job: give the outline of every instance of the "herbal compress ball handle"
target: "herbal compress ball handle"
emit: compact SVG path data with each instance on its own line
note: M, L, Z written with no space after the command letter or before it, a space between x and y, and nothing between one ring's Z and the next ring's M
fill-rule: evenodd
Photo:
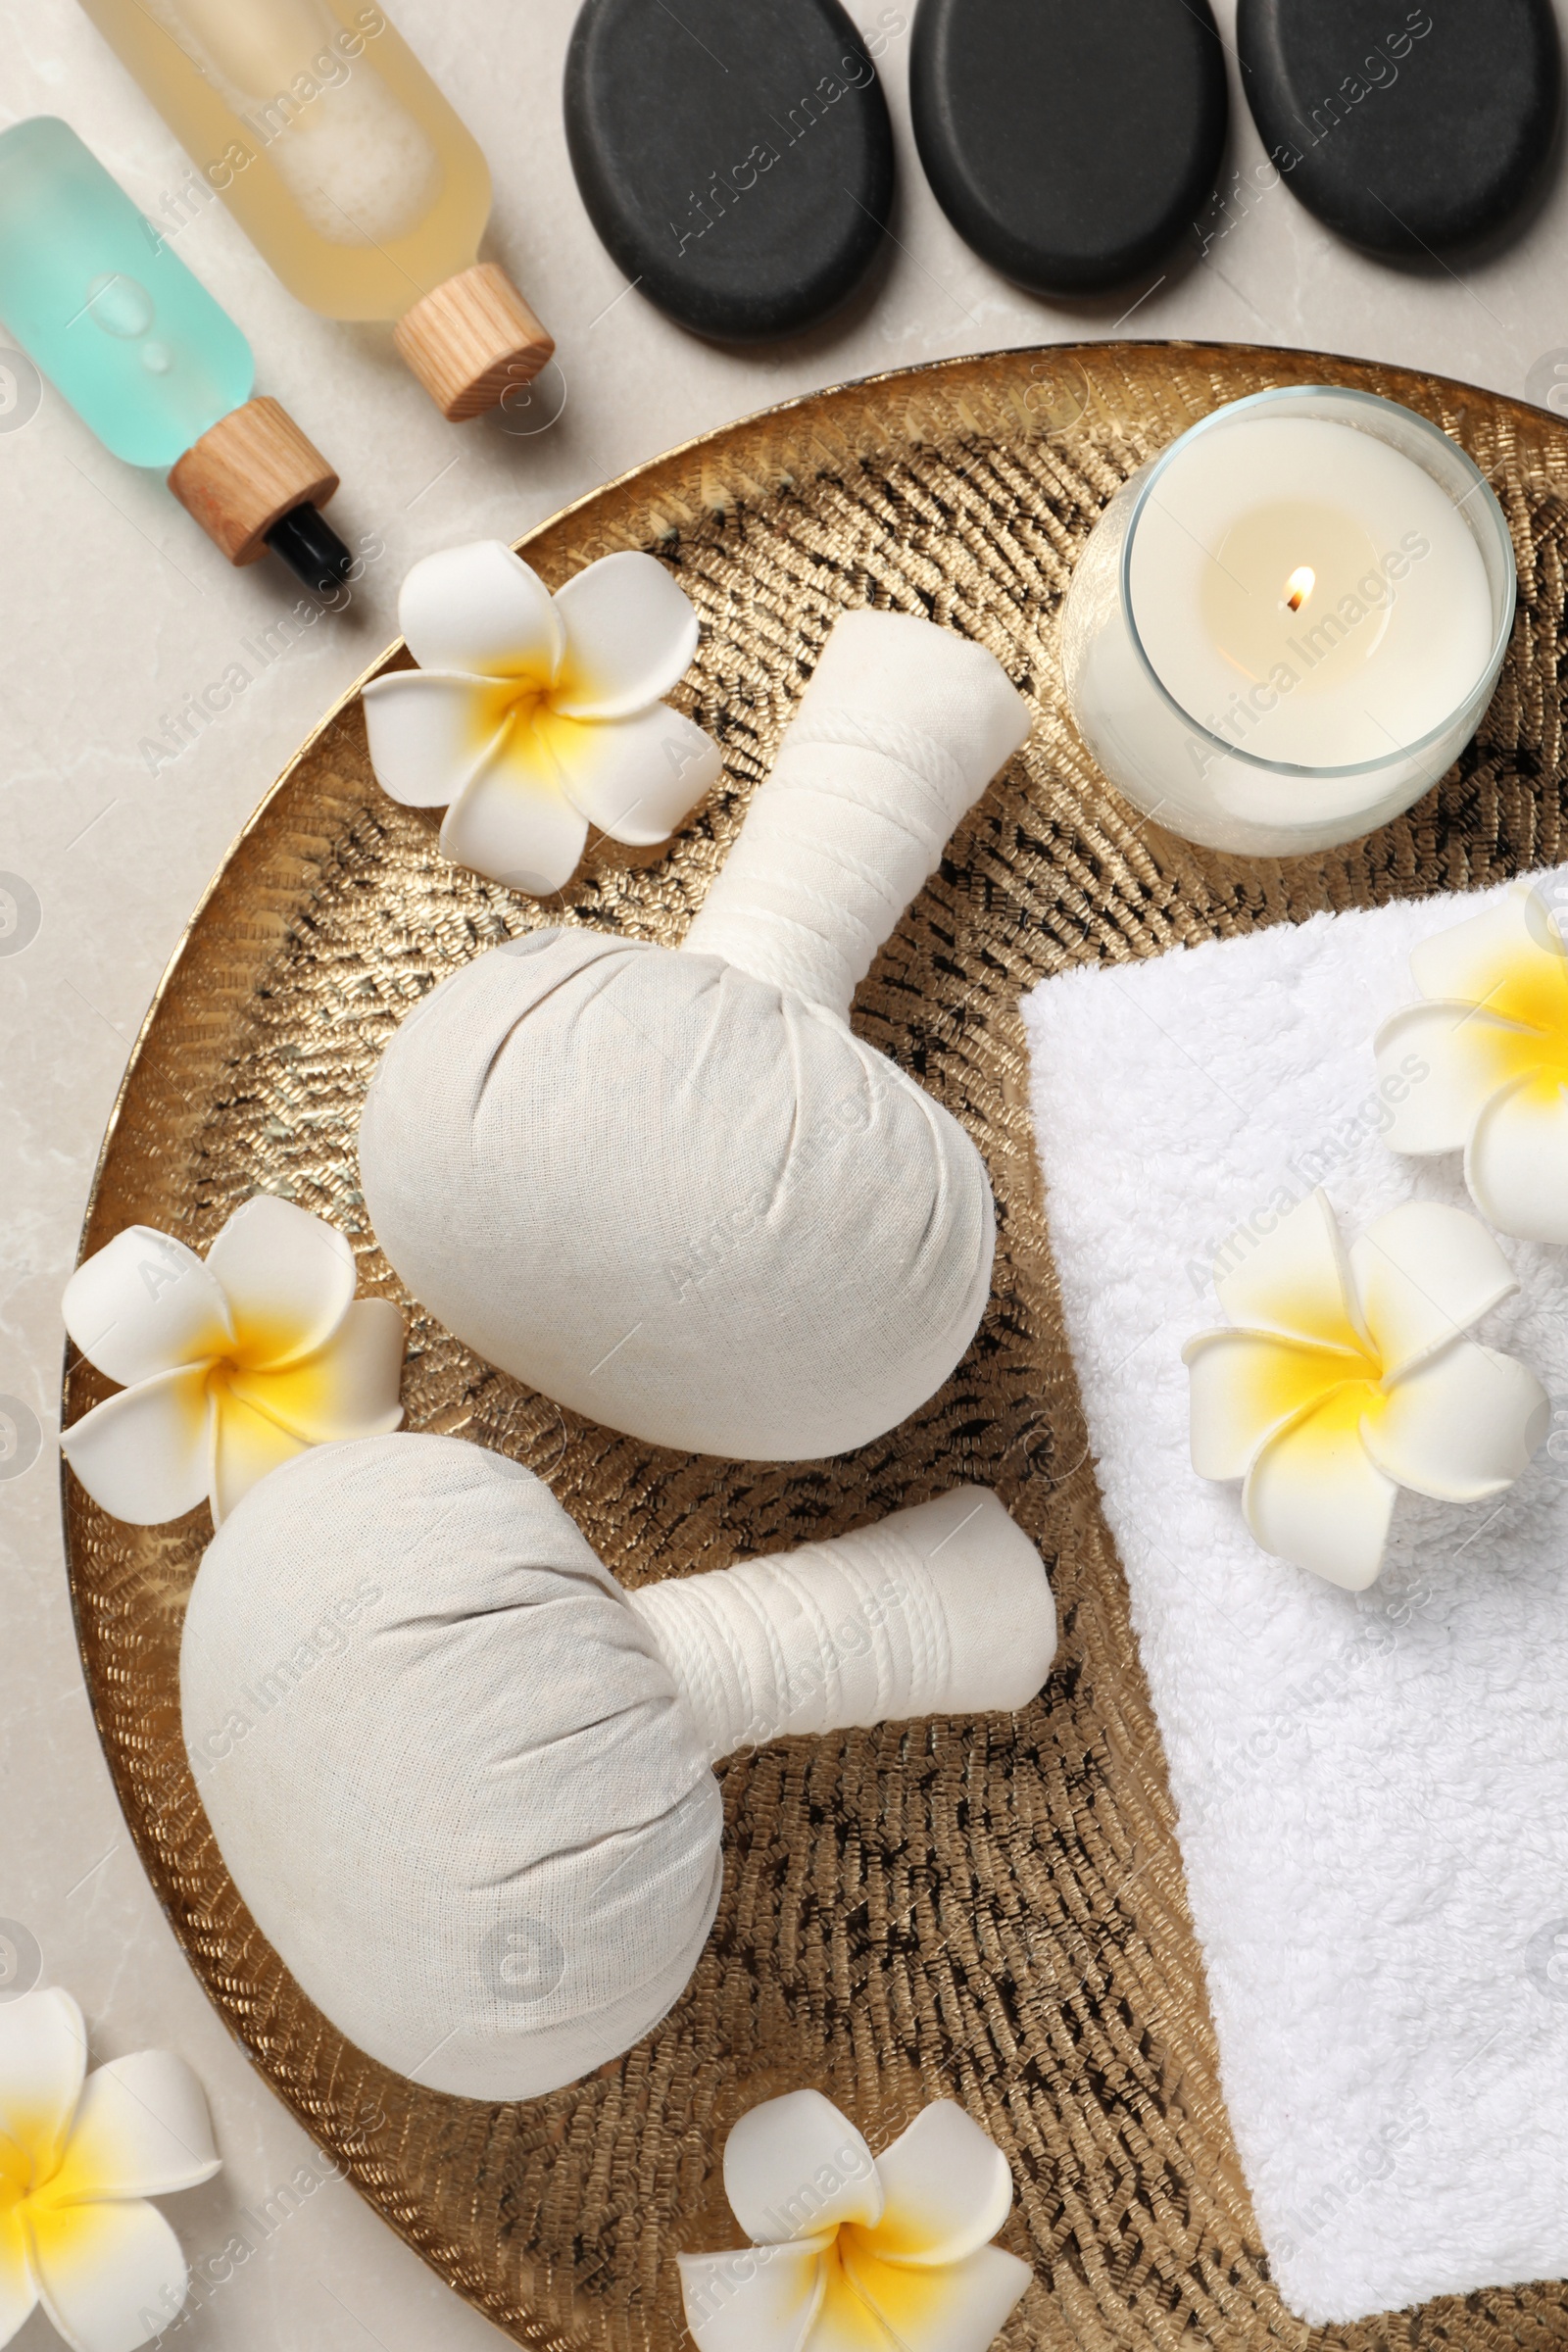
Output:
M318 1447L263 1477L225 1519L203 1558L184 1620L179 1678L185 1745L208 1817L238 1893L300 1985L350 2041L423 2085L487 2100L538 2096L602 2066L650 2031L679 1997L702 1956L722 1889L724 1806L712 1763L740 1746L793 1734L1027 1704L1044 1684L1055 1644L1053 1595L1037 1550L989 1491L966 1487L845 1537L627 1594L545 1485L514 1463L456 1439L402 1434Z
M168 470L169 486L233 564L248 564L271 547L310 587L324 590L347 576L354 559L318 512L338 487L338 476L274 399L252 397L254 366L248 341L68 124L40 116L0 132L0 318L112 454L131 465Z
M708 954L845 1016L877 953L936 867L955 828L990 781L1028 738L1032 715L987 650L912 616L858 610L839 617L783 741L773 769L752 802L740 833L684 938L684 950Z
M334 318L394 320L397 349L449 420L471 418L529 381L552 356L553 341L503 270L476 257L492 202L489 172L477 144L378 6L343 0L83 0L83 6L191 156L199 173L192 202L220 195L283 283L305 304Z
M1054 1622L1038 1556L993 1491L966 1486L848 1535L733 1567L643 1588L630 1595L631 1605L650 1630L706 1751L715 1761L748 1745L914 1717L1017 1708L1040 1690L1054 1645Z

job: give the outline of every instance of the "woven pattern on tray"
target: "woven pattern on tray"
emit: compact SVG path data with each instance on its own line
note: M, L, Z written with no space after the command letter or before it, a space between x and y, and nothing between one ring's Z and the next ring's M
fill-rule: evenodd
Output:
M178 1742L176 1661L181 1610L208 1530L205 1510L164 1531L117 1526L67 1480L67 1535L84 1665L113 1773L140 1850L193 1967L270 2081L382 2213L456 2286L523 2343L669 2352L684 2341L673 2252L735 2243L717 2160L736 2115L765 2095L814 2082L881 2146L932 2096L959 2097L1009 2154L1019 2197L1004 2238L1037 2274L1006 2347L1290 2346L1544 2345L1568 2339L1568 2289L1544 2285L1316 2334L1286 2314L1268 2280L1229 2136L1155 1733L1091 1470L1032 1164L1017 997L1045 973L1342 906L1479 883L1562 857L1560 639L1568 513L1568 433L1516 404L1396 370L1249 349L1115 345L964 360L818 396L676 452L543 526L526 550L552 585L615 547L650 547L679 574L705 620L685 706L724 744L726 784L663 855L637 861L604 844L559 904L537 907L440 860L437 813L400 809L375 789L354 698L312 739L233 851L154 1007L106 1147L83 1248L140 1219L203 1247L252 1189L283 1192L351 1234L367 1289L400 1296L365 1223L353 1152L359 1102L394 1024L448 970L505 937L553 919L674 942L702 898L838 611L865 602L926 614L990 646L1042 713L1034 741L970 818L858 995L856 1024L965 1120L990 1162L1001 1218L995 1292L981 1332L950 1385L906 1425L846 1461L771 1468L675 1456L607 1434L483 1367L416 1310L406 1390L410 1425L466 1434L544 1474L603 1557L630 1585L837 1532L968 1478L994 1484L1052 1562L1063 1639L1046 1697L1016 1719L908 1726L772 1747L726 1766L727 1877L716 1928L688 1993L650 2039L592 2079L532 2105L483 2108L412 2087L361 2058L302 1998L236 1900L203 1817ZM1294 380L1345 381L1405 401L1459 436L1495 483L1520 553L1521 613L1502 685L1477 744L1409 816L1345 852L1292 864L1231 861L1167 838L1108 795L1065 724L1051 648L1071 561L1102 505L1139 463L1222 400ZM70 1418L105 1391L80 1364L67 1382Z

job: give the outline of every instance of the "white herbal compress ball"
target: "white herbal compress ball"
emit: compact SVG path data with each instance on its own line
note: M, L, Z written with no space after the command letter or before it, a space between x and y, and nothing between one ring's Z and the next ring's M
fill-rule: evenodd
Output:
M906 1717L1019 1707L1040 1690L1054 1648L1054 1603L1038 1554L990 1491L966 1487L844 1539L626 1594L545 1486L520 1466L457 1439L400 1435L317 1448L261 1480L209 1544L190 1598L179 1664L185 1744L220 1851L242 1898L306 1993L365 2052L430 2087L490 2100L539 2095L605 2064L650 2031L679 1996L703 1948L720 1894L722 1804L711 1763L747 1743Z
M364 1190L380 1246L414 1296L488 1361L601 1423L669 1446L750 1459L806 1459L848 1451L890 1429L933 1395L960 1359L985 1310L994 1246L992 1192L979 1152L954 1118L848 1026L853 990L939 859L955 824L1029 733L1029 711L990 653L929 623L900 615L858 612L841 618L725 864L679 952L573 928L533 933L480 957L437 988L391 1041L367 1099L359 1140Z

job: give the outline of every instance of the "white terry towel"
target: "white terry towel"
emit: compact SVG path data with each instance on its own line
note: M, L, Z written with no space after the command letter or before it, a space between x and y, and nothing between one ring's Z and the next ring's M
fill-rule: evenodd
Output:
M1185 1340L1225 1320L1209 1278L1217 1250L1322 1184L1348 1238L1409 1197L1469 1206L1458 1158L1402 1158L1383 1144L1371 1037L1386 1017L1417 997L1406 963L1415 943L1478 910L1489 895L1318 917L1134 965L1077 970L1042 984L1025 1003L1035 1127L1063 1301L1107 1518L1128 1576L1135 1628L1164 1743L1233 2127L1273 2275L1288 2305L1310 2323L1346 2322L1430 2298L1568 2274L1568 1434L1551 1440L1502 1501L1454 1507L1400 1494L1384 1577L1357 1596L1260 1553L1244 1529L1237 1489L1202 1483L1189 1466ZM1528 1361L1555 1398L1568 1399L1568 1250L1501 1239L1522 1290L1482 1323L1476 1336Z

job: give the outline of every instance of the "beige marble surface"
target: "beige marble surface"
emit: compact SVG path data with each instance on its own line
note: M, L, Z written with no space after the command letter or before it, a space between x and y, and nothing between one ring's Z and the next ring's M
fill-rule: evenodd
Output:
M1568 364L1568 172L1508 250L1465 273L1391 271L1337 245L1280 186L1259 187L1262 153L1231 69L1237 111L1226 189L1162 278L1110 301L1056 306L1017 293L970 255L938 212L913 156L905 97L909 1L851 0L862 24L894 26L882 63L898 127L902 184L883 262L870 291L834 326L766 353L736 357L691 341L626 288L581 213L565 158L558 93L574 0L398 0L396 19L486 147L498 186L491 240L559 338L564 408L544 431L511 435L492 420L448 428L393 358L385 331L335 325L295 306L217 202L190 219L176 248L242 321L258 352L261 388L276 393L345 473L333 519L344 536L381 548L350 609L307 627L177 759L149 759L169 714L221 673L295 599L272 564L231 572L155 479L118 466L51 393L23 428L0 434L0 865L35 893L40 922L26 946L0 935L0 1395L21 1399L42 1427L36 1458L0 1484L0 1917L22 1921L38 1942L46 1976L78 1993L100 2057L160 2043L185 2052L209 2086L225 2172L169 2208L193 2255L218 2253L240 2207L256 2209L311 2158L306 2138L229 2041L182 1960L126 1838L95 1738L76 1657L62 1567L54 1437L62 1335L58 1309L105 1120L140 1018L191 908L237 828L319 714L393 632L397 582L421 553L477 535L514 536L602 480L692 434L809 387L962 351L1115 333L1265 341L1387 359L1538 396L1558 355ZM384 2346L390 2352L456 2352L504 2339L437 2281L341 2181L325 2180L280 2223L257 2256L209 2293L174 2340L202 2349ZM72 0L0 0L0 118L65 114L151 215L187 177L186 160ZM36 2315L19 2341L29 2352L57 2339Z

